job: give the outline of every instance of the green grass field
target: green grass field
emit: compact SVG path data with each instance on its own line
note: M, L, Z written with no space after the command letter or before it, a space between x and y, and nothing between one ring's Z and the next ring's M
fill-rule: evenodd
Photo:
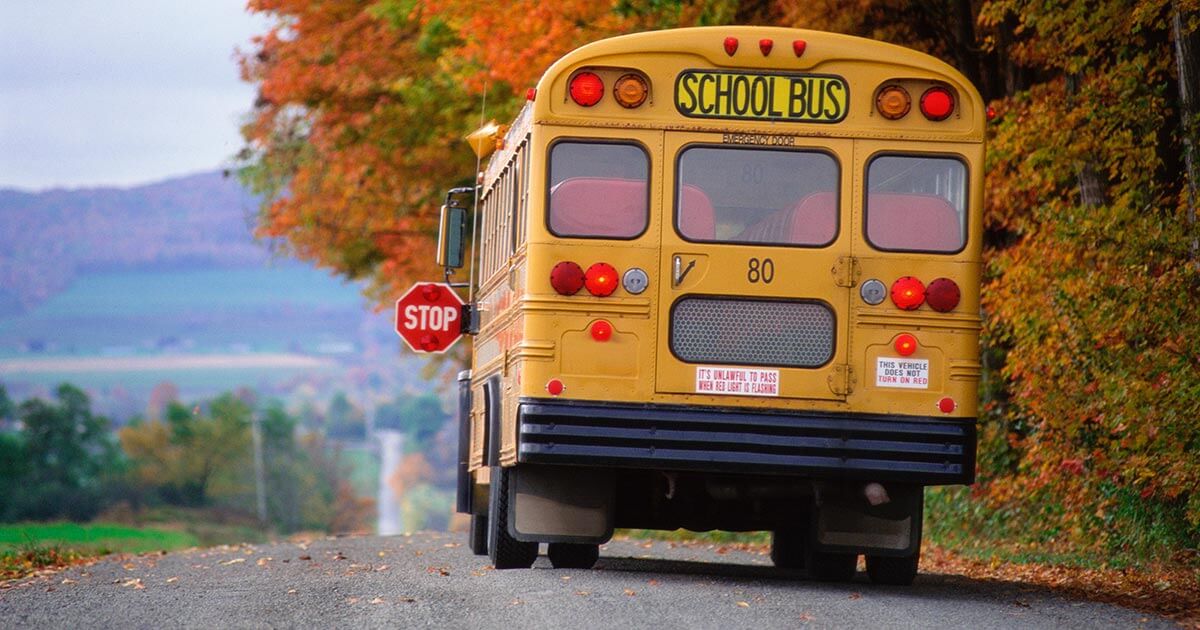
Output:
M94 555L109 553L139 553L186 548L199 545L199 539L187 532L150 528L142 528L100 523L87 524L65 523L25 523L19 524L0 525L0 553L16 551L35 546L68 548Z

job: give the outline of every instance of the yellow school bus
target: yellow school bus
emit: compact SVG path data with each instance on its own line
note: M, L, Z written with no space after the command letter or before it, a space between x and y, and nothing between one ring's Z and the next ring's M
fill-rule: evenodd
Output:
M465 228L468 202L453 193L444 214L441 256L462 259L466 231L473 231L471 303L465 321L474 337L471 369L459 374L461 439L458 509L471 515L471 548L501 568L531 567L543 542L553 567L591 567L615 528L771 531L773 562L825 580L851 580L860 554L875 582L908 584L918 572L924 486L974 482L979 354L984 103L965 77L940 60L895 45L823 32L765 27L712 27L642 33L593 42L562 57L546 71L512 124L483 139L494 149L475 190L475 228Z

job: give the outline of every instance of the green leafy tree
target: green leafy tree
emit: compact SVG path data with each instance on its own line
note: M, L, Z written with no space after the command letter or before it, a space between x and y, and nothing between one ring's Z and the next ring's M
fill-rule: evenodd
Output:
M408 438L405 447L406 452L419 452L427 450L434 436L439 432L449 419L449 415L443 410L440 399L431 393L417 396L399 396L394 401L378 406L376 413L376 427L387 428L405 433Z

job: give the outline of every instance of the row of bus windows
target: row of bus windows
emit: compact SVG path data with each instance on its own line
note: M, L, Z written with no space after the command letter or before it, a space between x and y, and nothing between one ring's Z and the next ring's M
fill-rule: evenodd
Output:
M522 143L514 153L497 180L480 201L480 209L482 217L480 255L481 278L486 280L502 267L526 238L526 220L528 205L529 154L526 143Z
M694 146L683 150L678 157L675 218L678 231L686 240L719 243L745 243L818 247L830 244L837 237L839 221L839 165L831 154L815 151ZM967 173L964 163L955 158L905 155L881 155L870 161L867 171L866 237L878 249L900 251L957 252L965 245ZM649 223L648 155L636 144L561 142L553 146L550 159L549 228L557 236L593 238L635 238L643 232Z

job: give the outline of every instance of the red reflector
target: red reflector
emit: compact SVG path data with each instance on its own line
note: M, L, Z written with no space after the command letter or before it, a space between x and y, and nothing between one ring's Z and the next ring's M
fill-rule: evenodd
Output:
M986 112L986 116L988 121L994 121L997 116L997 110L992 106L988 106Z
M604 85L602 79L593 72L580 72L571 79L569 89L572 100L583 107L592 107L600 101L604 92Z
M569 261L562 261L555 265L550 274L550 281L552 286L559 294L567 296L576 294L584 286L584 273L581 267L576 263Z
M910 334L906 333L898 336L894 343L894 350L902 356L911 356L916 350L918 345L915 337Z
M915 310L925 301L925 287L919 279L911 276L905 276L896 280L891 289L891 298L895 306L903 310Z
M938 278L931 282L927 288L925 294L926 301L933 310L940 312L948 312L954 310L960 302L961 294L959 287L953 280L946 278Z
M934 121L940 121L949 117L953 111L955 106L953 94L947 89L942 87L932 87L925 91L920 100L920 109L927 119Z
M729 56L733 56L738 48L738 42L737 38L731 37L727 37L724 41L724 49Z
M419 344L424 351L428 352L432 352L438 349L440 346L438 336L428 333L421 336L419 340Z
M552 379L546 383L546 390L553 396L561 395L565 389L563 382L558 379Z
M609 340L613 333L613 328L611 324L604 320L598 320L591 327L591 335L594 340L600 342L604 342Z
M537 92L536 88L531 87L527 89L526 96L526 101L534 101L536 97Z
M770 39L761 39L759 42L759 46L760 50L764 56L769 55L773 47L773 41Z
M616 289L618 282L618 275L616 269L612 266L606 263L594 263L586 272L584 283L588 291L593 295L599 297L605 297L611 295Z
M804 53L806 49L806 42L803 40L793 40L793 50L796 57L801 57Z
M956 402L952 398L946 397L939 400L938 405L939 410L943 413L949 414L956 410L957 406Z

